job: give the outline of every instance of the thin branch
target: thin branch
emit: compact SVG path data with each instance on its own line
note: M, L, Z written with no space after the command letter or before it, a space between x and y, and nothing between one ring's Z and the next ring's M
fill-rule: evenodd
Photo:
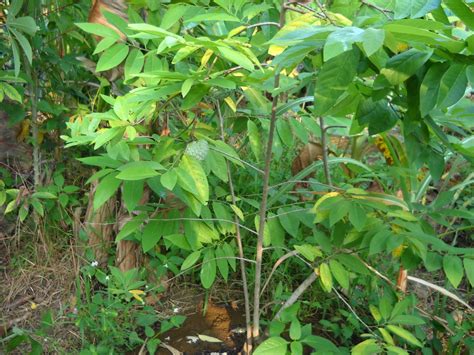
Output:
M361 0L361 3L376 10L380 12L389 19L391 19L389 15L387 14L391 12L392 11L379 7L378 5L370 3L365 0Z
M258 23L246 26L246 29L249 29L257 27L266 26L275 26L279 28L280 28L280 24L276 22L260 22L262 23Z
M264 232L267 210L267 204L269 188L270 169L271 165L273 143L277 117L276 113L278 104L279 95L275 94L273 98L271 112L269 132L266 150L264 174L263 178L262 197L259 216L259 225L256 250L256 259L254 297L253 328L253 336L254 340L259 337L260 327L260 295L262 276L263 241L264 237ZM279 23L280 23L280 27L284 27L286 11L284 5L284 1L282 1ZM280 85L280 73L276 72L274 80L274 89L278 89Z
M239 224L237 216L234 213L234 222L236 225L236 239L239 253L241 273L243 285L245 314L246 322L246 346L244 349L245 352L250 354L252 349L252 330L251 325L250 302L250 296L247 281L243 247ZM226 166L229 188L233 204L236 205L237 200L235 194L229 161L226 159ZM220 137L222 142L225 142L224 125L224 119L221 110L219 101L216 101L217 111L219 120L220 132Z
M326 131L328 128L324 126L324 121L323 117L319 117L319 120L321 132L321 143L323 152L322 157L323 162L324 172L326 179L326 183L330 186L332 186L332 182L329 168L328 157L328 150L326 138Z
M323 4L318 0L315 0L318 6L326 19L333 25L335 25L335 24L331 18L330 18L325 9Z
M349 309L359 322L365 326L367 330L378 338L379 338L372 330L358 315L353 308L338 291L334 288L332 290L334 291L339 298L347 307Z
M303 281L293 293L283 305L277 313L274 318L275 319L279 319L283 311L295 303L299 298L313 282L317 279L317 275L313 270L310 275Z
M287 259L299 253L295 250L293 251L291 251L280 257L275 263L263 287L262 288L260 296L262 296L265 290L269 283L271 278L278 267L280 265Z
M229 158L239 161L241 163L250 167L262 175L264 174L264 171L242 159L238 158L214 147L210 147L210 149L220 153L228 157Z

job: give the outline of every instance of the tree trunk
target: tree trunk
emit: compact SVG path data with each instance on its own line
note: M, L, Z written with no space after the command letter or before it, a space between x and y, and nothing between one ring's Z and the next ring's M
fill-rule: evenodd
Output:
M96 211L93 210L93 205L94 195L98 184L95 181L91 186L91 190L89 196L89 202L85 218L85 230L88 236L88 244L94 253L95 259L101 266L106 266L107 264L109 250L112 244L114 232L115 210L116 199L114 196L110 199Z

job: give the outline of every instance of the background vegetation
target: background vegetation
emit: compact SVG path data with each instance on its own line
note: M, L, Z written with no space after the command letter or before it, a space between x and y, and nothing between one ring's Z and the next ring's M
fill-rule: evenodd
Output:
M472 300L474 280L474 250L472 246L472 165L474 158L472 87L474 80L474 15L470 1L278 1L202 0L180 1L129 1L127 13L103 11L107 25L88 22L89 1L10 1L0 5L2 26L0 48L1 156L0 204L3 208L2 233L2 306L1 343L6 351L91 354L157 351L158 346L166 346L166 332L186 322L179 310L170 312L169 295L192 284L204 290L204 307L212 301L236 301L245 315L243 350L257 354L467 353L474 350L472 339ZM217 341L204 335L202 343Z

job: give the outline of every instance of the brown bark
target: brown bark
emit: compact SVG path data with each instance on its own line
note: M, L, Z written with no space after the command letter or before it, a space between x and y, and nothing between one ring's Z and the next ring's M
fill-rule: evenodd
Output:
M116 200L115 196L111 198L95 212L93 206L94 195L98 184L96 182L91 184L91 190L89 194L89 202L85 218L85 230L88 236L88 245L93 251L96 261L102 266L107 266L108 252L112 244L114 232L115 208Z

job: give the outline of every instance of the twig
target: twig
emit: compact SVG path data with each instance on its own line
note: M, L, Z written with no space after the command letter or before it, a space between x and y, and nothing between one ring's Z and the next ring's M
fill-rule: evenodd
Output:
M353 308L345 299L342 295L340 295L338 291L334 288L332 289L339 298L348 308L357 319L359 322L365 326L367 330L378 338L378 337L372 330L358 315Z
M276 22L260 22L262 23L258 23L246 26L246 29L249 29L257 27L266 26L275 26L279 28L280 28L280 24Z
M380 12L389 19L390 19L389 15L387 14L391 12L392 11L379 7L378 5L370 3L365 0L361 0L361 3L376 10Z
M318 0L315 0L318 6L326 19L333 25L335 25L335 24L331 18L330 18L325 9L323 4Z
M326 133L327 129L324 125L324 121L323 117L319 117L319 120L321 132L321 142L323 153L322 157L323 161L324 175L325 173L326 183L330 186L332 186L332 182L330 174L329 166L328 161L328 150L326 138Z
M304 292L317 278L317 274L313 271L298 287L283 305L277 313L274 318L275 319L279 319L283 311L295 303L298 299Z
M278 267L280 265L287 259L291 257L296 255L298 253L295 249L294 251L291 251L280 257L275 263L271 271L269 276L268 276L266 281L261 291L261 296L262 296L265 290L268 285L271 278Z
M253 322L253 339L257 339L259 337L260 325L260 296L262 273L263 241L267 209L267 203L269 188L270 169L271 165L273 143L277 117L276 111L277 110L279 94L275 94L273 98L271 112L269 132L266 150L264 174L263 178L262 197L259 216L259 225L256 250L256 261L255 276ZM279 22L281 27L284 26L286 10L284 6L284 1L282 1L281 6L280 18ZM276 72L274 80L274 89L278 89L280 85L280 73Z
M237 216L234 214L234 222L236 225L236 240L237 242L240 260L241 273L243 285L245 314L246 322L246 345L244 349L245 352L250 354L252 349L252 334L251 321L249 293L244 256L241 234ZM236 200L229 160L226 160L226 165L229 188L233 204L236 205L237 200ZM224 119L221 110L219 101L216 101L217 111L219 120L220 132L220 137L223 143L225 139L224 130Z

